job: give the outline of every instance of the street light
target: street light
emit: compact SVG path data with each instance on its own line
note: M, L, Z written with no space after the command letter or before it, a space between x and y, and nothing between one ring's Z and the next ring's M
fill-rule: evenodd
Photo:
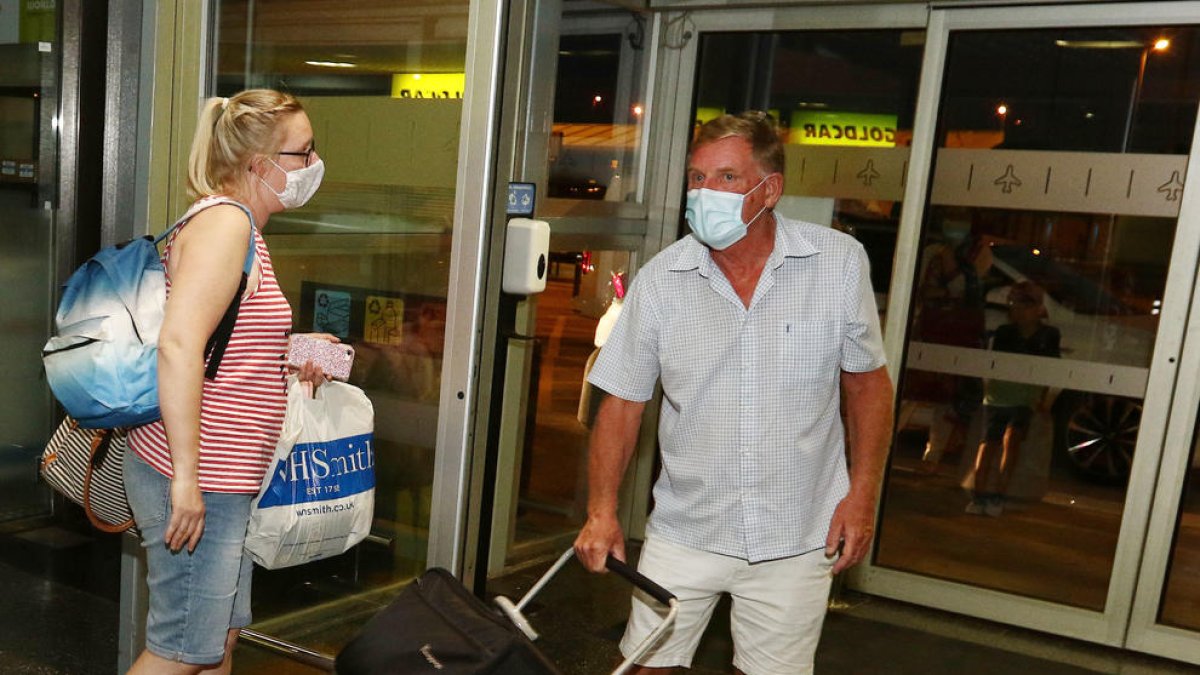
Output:
M1154 51L1162 52L1168 49L1170 45L1170 40L1166 38L1158 38L1151 44L1142 47L1138 72L1134 84L1127 115L1122 144L1122 152L1127 152L1137 103L1142 91L1146 66L1149 52Z

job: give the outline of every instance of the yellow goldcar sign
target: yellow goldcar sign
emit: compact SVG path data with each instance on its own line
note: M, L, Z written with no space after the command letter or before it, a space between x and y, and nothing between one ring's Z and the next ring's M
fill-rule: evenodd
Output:
M462 99L465 86L465 73L434 73L428 74L418 73L414 74L402 73L392 75L392 98L435 99Z
M895 147L896 140L897 117L893 115L866 114L806 110L792 112L789 143L800 145L845 146L870 147Z

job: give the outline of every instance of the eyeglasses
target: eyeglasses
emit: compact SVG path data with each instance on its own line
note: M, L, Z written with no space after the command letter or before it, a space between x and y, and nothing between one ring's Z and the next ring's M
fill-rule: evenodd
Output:
M277 153L278 155L295 156L304 156L304 166L307 167L311 164L313 158L317 153L315 142L314 140L308 150L302 151L281 151Z
M1035 300L1024 298L1018 299L1011 299L1007 301L1008 306L1015 306L1030 307L1037 306L1041 303Z

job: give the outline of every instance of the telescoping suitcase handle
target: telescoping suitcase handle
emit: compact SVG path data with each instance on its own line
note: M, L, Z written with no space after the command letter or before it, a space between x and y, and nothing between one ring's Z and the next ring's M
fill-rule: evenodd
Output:
M611 674L621 675L632 668L636 659L640 658L654 646L674 622L678 611L678 601L674 595L653 581L625 563L609 555L606 560L606 567L668 607L668 613L660 623ZM574 557L574 549L569 549L561 555L549 569L516 604L504 596L497 596L494 601L504 614L531 640L537 640L538 635L521 611L532 599L558 572L566 563Z
M609 554L606 559L606 568L622 577L664 605L669 606L676 600L675 596L655 582L642 574L626 563Z

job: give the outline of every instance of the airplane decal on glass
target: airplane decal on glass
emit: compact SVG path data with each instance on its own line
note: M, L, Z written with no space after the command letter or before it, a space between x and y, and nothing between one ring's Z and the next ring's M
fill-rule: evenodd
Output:
M1157 188L1157 192L1166 194L1166 201L1178 201L1181 194L1184 188L1184 184L1180 177L1180 172L1177 170L1172 172L1171 178L1165 183Z
M1008 194L1012 193L1014 187L1021 187L1022 181L1014 174L1014 166L1009 163L1004 173L992 183L1002 186L1003 193Z

